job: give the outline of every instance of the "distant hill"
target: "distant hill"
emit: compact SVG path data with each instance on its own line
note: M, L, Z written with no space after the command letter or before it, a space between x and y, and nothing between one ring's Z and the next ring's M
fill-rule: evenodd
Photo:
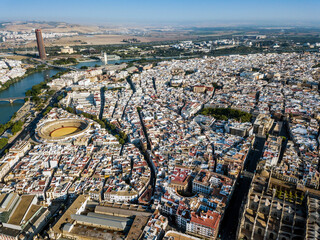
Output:
M52 22L36 21L32 21L22 22L19 21L15 22L6 22L0 23L0 26L2 30L15 31L30 31L37 28L41 28L43 32L75 32L82 33L95 32L101 30L101 28L97 26L87 26L76 24L71 24L63 22Z

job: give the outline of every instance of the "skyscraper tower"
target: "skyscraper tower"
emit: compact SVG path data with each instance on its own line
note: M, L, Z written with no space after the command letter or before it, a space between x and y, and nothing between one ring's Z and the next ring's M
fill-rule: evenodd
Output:
M36 35L38 50L40 59L44 60L46 59L46 55L44 43L42 36L42 34L41 29L36 29L35 31Z

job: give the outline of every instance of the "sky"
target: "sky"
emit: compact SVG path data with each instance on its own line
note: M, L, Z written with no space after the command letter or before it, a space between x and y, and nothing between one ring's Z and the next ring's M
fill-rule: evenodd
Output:
M110 23L129 24L180 24L195 25L199 24L211 26L222 24L239 24L260 25L271 24L275 25L314 24L320 24L320 0L111 0L113 1L105 0L0 0L0 21L59 21L84 24L106 24Z

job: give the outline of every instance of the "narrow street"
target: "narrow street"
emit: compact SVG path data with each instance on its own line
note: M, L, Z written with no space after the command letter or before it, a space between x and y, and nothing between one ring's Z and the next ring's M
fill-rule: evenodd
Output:
M287 146L288 140L292 140L290 138L289 130L288 129L288 125L287 121L284 121L283 124L281 131L279 135L282 136L284 136L286 138L282 143L282 147L280 152L279 159L278 163L281 163L284 154Z
M139 117L142 129L147 142L147 149L144 149L143 146L137 146L144 157L147 163L150 170L150 182L152 189L152 196L153 194L155 189L156 183L156 170L154 165L150 157L150 152L149 154L148 150L151 151L151 147L149 137L148 139L148 134L145 126L143 120L141 113L139 110L137 110ZM136 91L136 90L135 86L130 77L128 77L127 80L130 85L132 90L133 90L133 95ZM132 94L126 105L126 107L131 100ZM124 112L122 116L123 118L124 114Z
M153 84L153 86L156 94L157 94L156 81L154 77L152 78Z
M265 138L261 137L256 137L256 139L253 147L248 154L246 163L244 167L244 170L241 176L238 180L233 194L228 206L225 212L224 217L221 223L219 235L221 240L232 240L236 239L237 230L241 215L240 210L242 203L246 201L246 197L248 193L252 179L253 174L256 168L258 161L262 155L263 147L265 142Z
M132 81L130 76L129 75L126 79L130 86L133 91L134 94L136 91L136 89L134 83Z
M144 124L141 113L139 110L138 112L141 124L145 137L147 141L147 149L144 149L141 145L140 148L139 148L145 159L147 163L151 173L150 182L152 189L153 193L154 192L156 184L156 170L154 165L151 159L150 158L150 154L147 150L151 151L151 147L149 138L148 137L147 131Z
M105 96L104 91L105 93L105 87L102 87L100 90L101 105L100 110L99 119L102 120L103 116L104 109L105 105Z

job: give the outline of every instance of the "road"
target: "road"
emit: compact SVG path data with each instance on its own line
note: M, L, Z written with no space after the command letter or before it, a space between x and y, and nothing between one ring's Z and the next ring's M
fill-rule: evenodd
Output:
M286 137L285 141L283 141L282 146L279 157L279 159L278 163L280 163L282 160L287 146L288 140L292 140L290 138L290 134L288 129L289 127L288 128L288 123L289 122L285 121L283 122L283 126L279 135L282 136Z
M100 110L99 119L102 120L104 111L105 103L105 87L103 87L100 89L101 103Z
M156 170L154 165L150 157L150 156L149 152L147 150L151 150L151 146L147 131L142 118L141 111L138 111L139 116L141 124L145 137L147 141L147 149L146 151L143 147L141 147L139 148L145 159L147 163L151 173L150 182L152 189L152 194L153 196L154 192L156 184Z
M227 208L225 212L223 220L221 222L219 235L222 240L232 240L236 239L236 235L237 229L241 216L240 210L242 203L245 199L248 193L252 179L252 175L249 173L254 173L258 162L262 154L263 148L265 142L265 138L261 137L257 137L254 144L254 148L248 154L246 163L244 167L244 173L238 180L234 192Z

